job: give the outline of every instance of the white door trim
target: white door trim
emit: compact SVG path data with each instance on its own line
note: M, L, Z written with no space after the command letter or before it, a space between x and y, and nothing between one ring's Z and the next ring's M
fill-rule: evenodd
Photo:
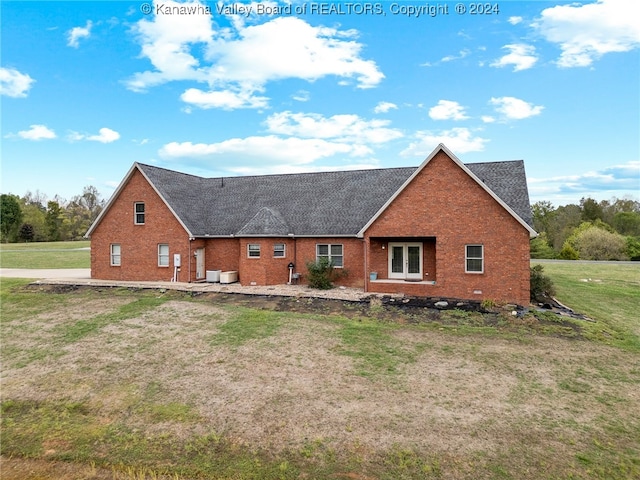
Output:
M423 280L423 244L420 242L394 242L388 244L388 278L393 279L419 280ZM416 265L409 265L409 251L411 247L418 247L419 251L419 261L418 270L416 273L414 266ZM398 267L394 272L393 267L394 252L398 252L401 256L401 259L397 259L396 264L397 268L399 260L401 263L402 272Z

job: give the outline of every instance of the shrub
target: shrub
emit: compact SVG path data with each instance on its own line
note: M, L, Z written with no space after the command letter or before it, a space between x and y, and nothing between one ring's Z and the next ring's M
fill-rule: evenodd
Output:
M635 261L640 261L640 237L636 237L628 236L626 239L626 247L625 252L629 259Z
M530 242L530 257L535 259L538 258L547 258L551 259L555 258L555 253L553 249L549 244L547 235L544 231L537 237L533 238Z
M543 266L539 264L530 267L530 300L536 302L545 302L556 294L554 285L550 278L543 274Z
M332 282L335 276L334 271L334 267L328 258L321 258L314 262L308 262L306 266L309 273L308 282L309 286L313 288L326 290L327 289L331 289L333 286Z
M624 260L627 258L625 254L626 244L625 238L621 235L614 233L595 227L592 227L579 233L575 240L576 249L581 259L590 260Z
M579 257L578 253L574 248L574 247L567 242L565 240L565 243L559 255L560 260L561 259L568 260L575 260L579 259Z

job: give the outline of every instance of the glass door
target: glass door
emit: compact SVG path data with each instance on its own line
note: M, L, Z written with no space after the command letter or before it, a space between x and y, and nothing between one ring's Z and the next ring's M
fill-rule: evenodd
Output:
M389 243L389 267L388 278L412 280L422 280L422 268L423 260L422 243Z

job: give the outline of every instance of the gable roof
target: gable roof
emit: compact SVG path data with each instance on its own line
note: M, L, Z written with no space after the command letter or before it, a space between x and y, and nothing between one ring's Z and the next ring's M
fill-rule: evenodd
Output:
M442 148L529 230L534 234L523 161L495 162L464 165L441 144L420 167L411 167L312 173L213 178L203 178L136 162L85 236L90 235L113 203L135 169L139 170L177 218L191 237L250 236L357 236L428 162Z
M531 238L538 235L532 227L533 223L529 200L523 161L493 162L470 164L463 164L444 144L439 144L423 162L373 216L367 222L359 232L357 236L362 236L367 229L427 165L441 150L470 177L515 218L520 224L528 230Z

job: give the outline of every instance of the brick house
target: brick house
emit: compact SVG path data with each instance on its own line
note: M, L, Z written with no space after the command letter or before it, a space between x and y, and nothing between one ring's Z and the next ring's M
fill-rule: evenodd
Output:
M337 282L373 292L479 300L486 299L524 304L529 303L529 241L534 235L523 161L464 164L443 145L439 145L419 167L295 174L216 178L202 178L135 162L86 236L91 238L91 274L95 279L197 282L205 280L207 270L237 271L241 285L269 285L288 283L291 262L304 283L307 263L325 256L348 273Z

